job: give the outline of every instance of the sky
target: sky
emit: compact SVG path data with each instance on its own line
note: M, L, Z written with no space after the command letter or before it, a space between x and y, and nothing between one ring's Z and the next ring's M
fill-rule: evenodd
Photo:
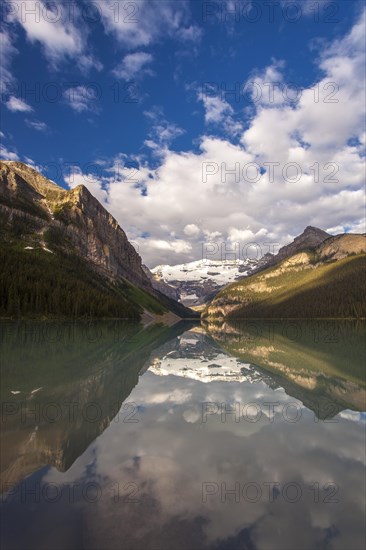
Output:
M299 0L185 1L181 0L85 1L15 0L1 4L1 158L26 162L66 189L84 184L115 217L148 266L183 263L204 258L243 259L278 250L311 224L332 233L365 232L365 3L357 0Z

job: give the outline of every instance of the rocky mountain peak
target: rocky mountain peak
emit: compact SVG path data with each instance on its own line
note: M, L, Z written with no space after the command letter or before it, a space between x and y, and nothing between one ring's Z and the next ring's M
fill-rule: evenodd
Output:
M298 238L302 236L315 235L319 236L321 239L321 237L326 238L330 236L330 235L323 230L319 228L309 225L304 230L302 234L295 238Z
M58 185L41 174L34 168L24 163L16 161L1 161L1 169L5 169L10 177L18 176L24 181L38 193L50 200L57 200L64 196L68 191L58 186Z
M275 263L277 263L290 256L297 253L308 249L312 249L319 245L331 236L331 235L326 232L322 229L311 226L307 226L303 232L303 233L298 236L294 239L292 243L286 245L280 249L277 255L274 259Z

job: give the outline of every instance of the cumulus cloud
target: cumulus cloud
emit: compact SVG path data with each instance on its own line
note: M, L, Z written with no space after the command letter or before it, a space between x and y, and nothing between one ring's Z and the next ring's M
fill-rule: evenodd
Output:
M293 91L286 87L284 90L284 78L282 70L284 69L285 65L284 60L272 60L272 63L263 70L254 72L250 78L246 81L245 89L248 94L255 103L264 105L268 107L271 106L277 107L285 104L285 103L297 98L298 90Z

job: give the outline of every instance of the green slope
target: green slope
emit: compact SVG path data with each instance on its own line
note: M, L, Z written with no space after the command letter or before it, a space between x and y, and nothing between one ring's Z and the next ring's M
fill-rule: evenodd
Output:
M91 269L87 262L76 255L59 252L51 253L41 249L25 250L24 243L1 242L0 251L0 316L19 318L24 317L43 318L63 317L82 318L128 318L138 320L145 309L154 314L164 314L169 310L154 297L126 281L121 280L116 284L110 282Z
M277 266L232 284L221 291L209 305L203 315L204 317L251 318L366 318L366 291L365 278L366 254L351 256L332 263L313 265L311 253L307 253L309 263L302 265L291 264L284 262Z

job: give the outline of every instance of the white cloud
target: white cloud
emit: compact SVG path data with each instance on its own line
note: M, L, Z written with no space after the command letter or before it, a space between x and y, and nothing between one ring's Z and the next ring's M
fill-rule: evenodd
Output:
M69 106L75 111L79 113L90 111L98 112L98 101L99 99L97 89L91 86L82 86L73 87L66 89L63 95L66 101Z
M29 127L41 132L47 132L48 130L48 126L44 122L36 120L32 120L26 119L25 122L27 125Z
M192 246L187 242L183 240L165 241L167 240L155 240L153 239L149 241L149 246L153 249L160 251L166 251L170 252L174 254L184 254L188 253L192 250Z
M81 69L87 71L93 67L100 71L103 65L90 54L86 54L86 48L87 26L84 24L77 4L73 3L71 9L67 9L68 4L49 2L42 0L14 0L12 10L8 17L8 22L17 23L24 29L27 39L31 42L40 44L45 55L53 66L57 67L61 61L74 58Z
M196 237L199 235L200 231L199 227L195 224L187 224L184 229L184 234L189 237Z
M101 71L103 68L103 64L97 59L92 55L81 55L77 57L77 62L80 68L83 73L89 73L89 71L93 69L97 71Z
M221 122L225 116L233 114L233 110L231 106L224 100L223 100L218 97L201 96L201 99L204 105L205 109L205 121L208 123L214 122L215 123Z
M124 58L121 64L114 69L113 73L116 77L121 78L126 80L139 79L146 75L154 75L151 69L146 66L151 64L153 60L153 56L151 54L144 52L136 52L131 54L127 54Z
M228 237L229 241L234 242L244 243L257 242L259 237L264 237L268 231L260 229L255 233L249 229L244 229L244 230L232 227L228 231Z
M206 90L207 93L199 92L198 98L203 104L205 111L205 122L209 125L217 125L227 134L233 136L239 134L242 130L242 125L234 120L234 110L226 100L215 95L210 95L210 91Z
M4 160L7 160L16 161L20 160L19 156L16 152L12 151L9 151L4 145L0 144L0 158Z
M168 121L165 117L162 109L156 106L149 111L145 111L144 114L152 124L151 128L148 135L149 139L145 140L144 144L155 151L157 155L164 155L168 147L175 139L184 134L185 131L174 123Z
M9 110L13 112L29 112L33 110L31 106L21 99L14 96L12 96L7 100L6 105Z
M4 86L4 90L6 90L6 86L13 84L15 80L13 75L10 70L11 63L13 58L18 52L18 51L13 44L9 33L5 29L0 32L0 77L1 85Z
M149 45L162 38L171 37L177 38L183 41L199 41L201 34L200 28L190 25L190 14L189 3L185 1L176 2L172 0L166 0L162 2L156 2L149 0L141 0L136 3L131 2L128 6L122 3L117 3L113 0L105 0L99 4L102 12L104 26L107 33L113 33L124 46L131 48L136 48Z
M286 87L284 91L284 78L281 71L285 68L285 64L283 60L277 60L273 59L271 64L261 71L255 71L251 77L247 81L245 87L246 91L253 101L253 103L277 107L286 103L297 97L297 94L302 92Z

